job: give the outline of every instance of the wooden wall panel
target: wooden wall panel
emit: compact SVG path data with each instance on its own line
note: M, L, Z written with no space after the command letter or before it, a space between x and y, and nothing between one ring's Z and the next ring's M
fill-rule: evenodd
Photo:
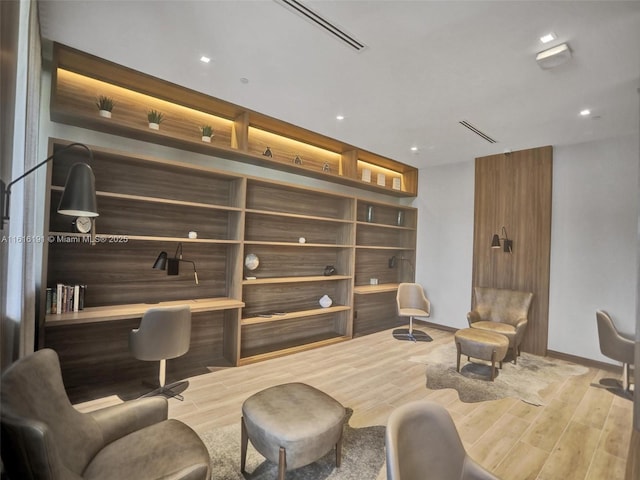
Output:
M551 222L552 180L552 146L548 146L503 154L476 158L475 173L475 208L474 221L473 286L507 288L534 292L534 296L529 315L529 323L522 346L524 351L544 356L547 347ZM513 243L513 254L504 253L502 249L491 249L491 242L494 232L503 237L501 230L503 226Z

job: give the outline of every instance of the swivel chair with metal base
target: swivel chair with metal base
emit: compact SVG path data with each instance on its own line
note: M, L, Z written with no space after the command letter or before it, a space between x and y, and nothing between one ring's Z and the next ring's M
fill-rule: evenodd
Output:
M430 317L430 302L426 297L423 289L421 285L416 283L401 283L398 287L396 299L398 315L402 317L409 317L409 326L408 333L402 333L394 332L394 337L400 339L407 339L415 342L419 339L431 339L426 333L416 330L414 336L413 321L414 317Z
M130 331L129 342L130 351L136 359L147 361L159 361L159 388L148 393L143 396L166 395L183 401L183 396L173 390L187 382L183 381L177 382L165 386L166 368L166 360L178 357L185 354L189 350L191 329L191 311L188 305L183 306L151 308L144 313L139 328Z
M632 336L628 334L622 333L617 329L613 321L607 312L599 310L596 313L598 333L600 350L602 354L623 364L623 374L622 389L627 392L630 387L630 381L629 366L634 364L634 340Z

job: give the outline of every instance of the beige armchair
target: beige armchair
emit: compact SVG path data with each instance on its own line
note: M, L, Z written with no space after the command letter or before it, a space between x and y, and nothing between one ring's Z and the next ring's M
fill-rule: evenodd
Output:
M520 354L520 347L528 321L528 313L534 293L505 289L475 287L475 308L466 315L470 327L491 331L506 336L509 340L509 348L513 353L514 363L517 363L517 358Z
M444 407L434 402L422 401L415 401L404 405L393 411L388 420L385 436L386 450L387 480L500 480L495 476L486 470L467 455L452 418Z
M623 363L623 389L628 390L630 386L630 382L629 365L634 365L634 352L635 340L631 335L620 332L607 312L600 310L596 312L599 343L600 349L602 354L612 359Z
M89 414L81 413L72 406L64 390L58 357L53 350L43 349L17 361L4 372L1 382L0 413L2 460L10 480L74 480L91 479L110 480L135 479L208 480L210 476L210 459L207 449L196 433L184 423L171 419L167 420L168 405L166 398L156 397L131 401L98 410Z

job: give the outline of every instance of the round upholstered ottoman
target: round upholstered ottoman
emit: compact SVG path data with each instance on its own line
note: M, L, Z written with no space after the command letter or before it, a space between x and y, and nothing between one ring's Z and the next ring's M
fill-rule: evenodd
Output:
M248 440L267 459L278 464L278 480L284 480L286 471L307 465L321 458L335 446L336 450L336 466L340 467L342 433L345 416L345 409L340 403L322 391L303 383L289 383L271 387L256 393L244 401L242 409L241 472L245 471L246 457Z
M455 334L454 338L457 349L457 371L460 372L460 358L462 354L478 359L487 361L491 361L491 382L495 377L495 363L499 362L501 369L503 360L507 352L509 345L509 341L507 337L503 335L489 331L472 328L459 329Z

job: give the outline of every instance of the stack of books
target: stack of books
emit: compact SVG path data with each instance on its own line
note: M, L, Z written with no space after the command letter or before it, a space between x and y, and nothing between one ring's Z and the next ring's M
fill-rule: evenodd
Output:
M84 300L86 285L77 284L73 285L59 283L54 287L46 289L46 314L60 314L70 312L76 312L84 309Z

